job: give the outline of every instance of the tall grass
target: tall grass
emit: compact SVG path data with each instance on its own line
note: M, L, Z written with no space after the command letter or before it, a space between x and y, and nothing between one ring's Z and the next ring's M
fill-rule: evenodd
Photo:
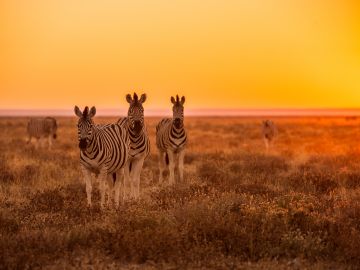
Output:
M6 269L46 267L65 268L104 268L112 265L117 268L129 268L137 266L152 268L251 268L279 269L313 267L318 269L339 268L357 268L360 263L360 187L359 167L360 157L353 130L357 128L358 120L328 119L278 119L279 137L270 153L265 154L260 135L260 119L224 119L196 118L188 120L190 143L185 161L186 181L173 187L157 185L158 174L156 150L154 143L154 129L157 119L149 119L148 128L151 135L152 151L150 158L146 161L142 181L140 201L125 201L118 210L100 210L98 188L94 190L94 208L87 208L85 189L79 170L75 123L74 119L66 118L59 119L59 139L51 152L45 149L35 150L33 146L24 144L25 119L0 119L0 268ZM111 122L115 119L99 119L99 122ZM225 140L217 139L223 131Z

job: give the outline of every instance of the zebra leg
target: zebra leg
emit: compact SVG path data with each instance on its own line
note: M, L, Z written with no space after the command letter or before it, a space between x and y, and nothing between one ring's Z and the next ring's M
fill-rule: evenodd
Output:
M112 201L114 190L114 183L112 174L109 174L106 179L106 188L105 197L108 197L104 199L107 206L111 206L110 205Z
M167 153L159 151L159 184L162 184L163 182L163 173L166 167L166 162L165 158L166 154Z
M82 166L82 170L86 187L87 199L87 201L88 207L92 207L91 206L92 186L91 174L86 168Z
M144 160L143 156L142 158L138 159L135 161L133 161L133 176L132 180L135 187L135 191L134 189L135 195L135 199L138 199L140 195L140 176L144 161Z
M40 138L36 138L35 147L35 149L38 149L39 147L40 142Z
M130 188L130 194L132 191L132 188L130 172L130 161L128 161L124 168L124 176L123 187L124 185L123 192L123 198L125 201L126 194L126 190L129 190L129 188ZM131 193L130 196L131 197L132 194ZM129 187L128 186L130 185L130 187Z
M117 173L116 171L116 179L114 187L115 191L115 207L118 208L119 206L120 194L120 190L123 189L123 196L122 200L124 200L124 187L123 183L124 179L124 169L120 169Z
M264 138L265 145L266 151L267 154L269 150L269 142L267 138Z
M130 185L130 197L134 199L136 198L135 193L135 171L134 164L137 162L133 160L129 163L129 175L128 180L127 180ZM131 166L131 171L130 169Z
M40 147L43 148L45 147L46 141L46 137L42 137L42 139L41 137L39 141L40 143Z
M101 169L101 170L98 177L99 181L100 194L101 196L100 205L102 209L104 208L105 198L106 181L108 176L107 174L107 170L105 169Z
M184 162L185 150L182 150L179 154L179 161L178 166L179 174L180 182L183 182L183 176L184 166Z
M52 137L53 136L49 135L48 140L48 149L50 150L52 147Z
M175 183L174 171L175 167L175 160L174 153L170 150L171 151L167 151L168 156L169 160L169 181L170 185L174 185Z

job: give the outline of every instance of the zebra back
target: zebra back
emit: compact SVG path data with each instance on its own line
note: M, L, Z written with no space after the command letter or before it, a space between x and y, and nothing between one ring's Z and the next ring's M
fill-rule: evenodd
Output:
M52 135L55 139L56 138L57 124L56 119L51 117L46 117L44 118L31 118L28 123L27 128L28 135L37 138L44 137Z

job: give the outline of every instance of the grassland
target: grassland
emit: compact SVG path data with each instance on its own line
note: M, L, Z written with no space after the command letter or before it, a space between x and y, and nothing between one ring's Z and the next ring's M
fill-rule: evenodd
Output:
M280 132L270 153L266 154L261 136L261 118L186 118L186 125L190 137L185 163L185 182L172 187L158 185L158 163L155 142L155 125L159 119L153 118L147 120L152 146L151 154L145 164L141 179L141 199L137 201L125 201L118 210L99 210L99 189L95 188L94 205L91 210L86 207L85 187L82 181L79 166L75 118L58 118L59 124L58 138L52 151L45 149L35 150L34 146L25 144L26 118L0 118L0 269L46 268L51 269L91 268L98 269L176 268L257 269L357 269L360 264L360 152L358 141L360 130L360 120L355 118L274 118ZM94 118L99 123L113 122L116 118Z

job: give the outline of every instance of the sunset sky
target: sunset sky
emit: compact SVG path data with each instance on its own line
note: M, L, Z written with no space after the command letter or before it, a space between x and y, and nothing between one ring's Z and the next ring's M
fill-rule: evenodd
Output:
M147 108L162 109L170 107L170 95L178 93L186 96L186 108L360 108L360 0L241 0L211 1L181 0L177 1L137 0L126 1L92 0L1 0L0 5L0 109L72 109L74 105L95 105L99 108L118 108L127 106L124 95L135 90L148 93Z

